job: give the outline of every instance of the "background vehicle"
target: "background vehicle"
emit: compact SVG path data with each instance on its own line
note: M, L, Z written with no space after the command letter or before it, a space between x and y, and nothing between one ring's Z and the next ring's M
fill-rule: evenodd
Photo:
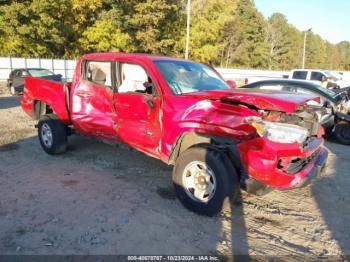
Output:
M216 71L205 65L175 58L137 54L109 53L84 55L78 62L72 83L64 84L30 77L26 77L24 93L21 100L24 111L38 121L38 135L41 146L49 154L63 153L67 148L67 138L69 134L77 133L110 140L117 140L173 166L173 181L176 194L184 206L193 211L201 214L212 215L220 211L226 198L235 198L240 185L249 192L261 193L268 188L284 190L303 186L324 169L328 152L323 146L322 129L313 110L308 109L306 102L315 98L307 95L257 90L249 93L231 89Z
M328 134L334 134L335 137L340 143L350 145L350 102L346 92L335 92L333 91L310 82L293 80L267 80L265 81L260 81L243 86L241 88L254 88L268 90L286 91L296 93L315 95L321 97L318 102L314 100L307 102L316 108L320 115L320 121L325 128Z
M328 70L324 70L304 69L294 69L296 70L292 70L289 76L289 79L302 80L312 81L313 82L327 88L332 89L338 89L345 88L350 86L350 82L343 80L341 75Z
M52 72L46 69L36 68L28 68L24 69L16 69L11 72L7 81L7 87L8 87L11 94L11 95L15 95L23 92L24 84L24 77L28 76L42 78L55 81L62 81L62 75L60 74L55 74Z

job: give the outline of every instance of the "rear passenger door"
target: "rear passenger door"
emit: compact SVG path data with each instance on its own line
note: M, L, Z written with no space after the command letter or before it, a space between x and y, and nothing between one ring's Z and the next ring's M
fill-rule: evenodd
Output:
M72 96L72 121L76 129L80 132L84 134L92 135L112 140L116 139L115 118L115 110L113 100L113 88L114 78L112 74L112 69L115 63L111 61L83 61L82 68L82 79L78 85L74 89Z

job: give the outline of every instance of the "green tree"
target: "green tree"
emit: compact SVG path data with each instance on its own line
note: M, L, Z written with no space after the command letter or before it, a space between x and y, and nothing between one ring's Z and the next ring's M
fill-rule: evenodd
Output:
M2 32L3 38L1 53L5 55L35 57L60 57L70 54L70 50L73 50L79 37L86 27L92 23L98 11L102 4L102 0L98 0L94 1L90 0L35 0L31 1L14 1L7 5L1 6L0 11L0 32Z
M340 55L339 50L336 45L334 45L328 42L326 42L326 49L327 63L325 67L325 68L333 70L340 69L341 59Z
M182 6L182 1L166 0L147 0L137 3L134 7L135 12L131 21L132 25L131 32L135 38L137 51L140 51L155 54L173 54L176 42L179 34L178 31L180 28L178 22Z
M81 47L80 52L96 52L119 51L123 51L128 52L133 51L132 39L127 33L123 33L118 27L117 25L110 20L98 20L94 25L86 29L83 33L81 37L78 42Z
M300 65L303 39L302 41L302 35L295 27L290 25L284 15L279 13L274 13L268 20L268 41L270 46L269 63L269 69L288 70L299 67Z
M339 68L342 70L350 70L350 42L345 41L341 41L343 42L338 43L336 47L337 47L339 53L340 59L340 64Z
M239 0L234 22L230 28L231 32L227 40L227 47L226 49L228 64L239 67L266 68L268 64L269 48L267 41L268 38L267 33L267 25L265 20L261 14L256 9L252 0Z
M225 45L224 41L225 35L225 28L232 24L237 6L237 0L193 0L191 7L191 17L190 40L190 51L189 49L190 58L196 60L207 63L218 64L223 60L223 52ZM179 48L184 54L185 40L185 34L183 33ZM185 29L185 23L182 28Z
M308 33L307 37L306 46L306 56L305 61L306 59L305 66L307 68L327 68L329 58L327 56L327 49L325 41L318 35L313 33Z

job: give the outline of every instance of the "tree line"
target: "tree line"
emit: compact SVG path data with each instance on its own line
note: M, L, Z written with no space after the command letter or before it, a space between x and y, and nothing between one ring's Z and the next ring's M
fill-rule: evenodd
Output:
M61 58L75 58L84 53L91 52L123 51L128 52L142 52L180 57L184 56L186 29L186 0L21 0L2 0L0 8L0 56L7 56ZM258 12L252 0L191 0L190 59L225 67L255 68L279 70L286 70L301 67L302 61L304 34L288 22L284 14L276 13L266 19ZM350 70L350 42L343 41L335 45L326 41L316 34L311 32L307 34L306 68L325 68L335 70Z

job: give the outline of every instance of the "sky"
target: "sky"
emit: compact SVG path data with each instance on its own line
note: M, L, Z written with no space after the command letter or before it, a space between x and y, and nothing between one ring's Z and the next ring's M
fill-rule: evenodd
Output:
M312 28L313 32L320 35L324 39L334 44L345 40L350 42L350 0L254 0L257 9L267 18L276 12L284 14L287 18L290 24L295 26L302 31Z

